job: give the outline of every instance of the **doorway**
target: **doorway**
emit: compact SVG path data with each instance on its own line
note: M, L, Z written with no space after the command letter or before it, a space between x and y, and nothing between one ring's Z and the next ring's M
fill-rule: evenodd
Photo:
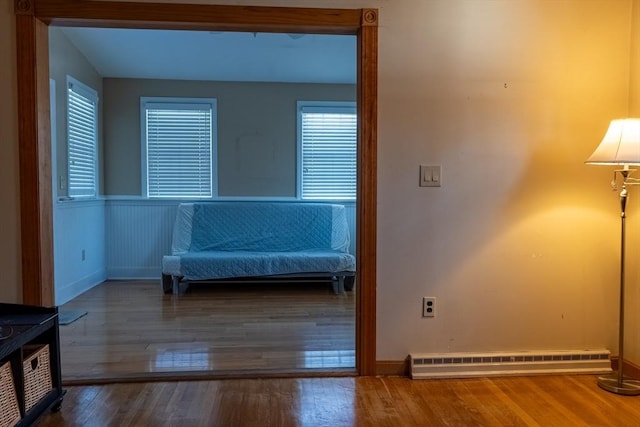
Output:
M169 4L93 2L81 3L71 0L16 1L16 25L18 76L19 150L20 157L23 300L26 304L49 305L53 303L52 221L51 190L49 93L48 80L48 25L84 25L110 27L223 30L228 31L347 34L356 34L358 51L357 90L358 120L357 235L356 250L358 267L356 321L356 370L361 375L374 375L376 371L375 349L376 265L376 172L377 116L377 9L315 9Z

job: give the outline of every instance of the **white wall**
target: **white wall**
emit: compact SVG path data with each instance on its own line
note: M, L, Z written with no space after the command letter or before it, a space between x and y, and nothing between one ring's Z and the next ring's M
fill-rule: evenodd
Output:
M103 117L104 103L102 78L88 61L67 38L59 28L49 27L50 65L50 78L55 82L54 101L55 115L52 113L52 146L53 159L52 164L54 199L53 207L54 249L54 272L55 304L61 305L106 279L105 232L104 202L97 200L87 201L57 202L58 196L66 196L68 192L67 188L60 188L60 176L67 177L67 76L69 75L94 89L98 95L98 153L102 152ZM99 188L103 188L102 181L101 155L98 154ZM81 254L84 250L84 260Z
M55 305L63 304L107 279L106 266L105 207L103 200L90 200L58 203L54 203L54 243Z
M254 4L279 6L378 7L380 12L379 42L378 305L377 359L402 361L410 351L461 351L590 348L601 347L616 348L617 316L618 228L617 197L607 189L611 171L605 167L585 166L583 162L597 145L611 118L629 114L629 51L631 0L272 0L266 1L218 0L218 4ZM12 7L3 2L0 8L0 88L4 94L0 119L2 158L17 159L17 129L15 79L15 47ZM17 300L19 292L18 230L18 171L15 162L1 169L0 195L9 208L0 210L0 220L9 230L0 253L0 267L6 279L0 287L0 299ZM442 164L444 177L442 188L418 188L418 165L422 163ZM432 320L420 318L420 300L425 295L438 297L438 316ZM640 364L640 352L636 343L626 357ZM629 210L640 210L640 196L633 199ZM630 235L639 236L639 224L629 224Z
M171 253L171 241L176 214L179 201L153 201L140 199L138 200L108 200L106 206L106 228L107 234L106 245L108 278L115 279L152 278L160 280L162 269L162 257Z

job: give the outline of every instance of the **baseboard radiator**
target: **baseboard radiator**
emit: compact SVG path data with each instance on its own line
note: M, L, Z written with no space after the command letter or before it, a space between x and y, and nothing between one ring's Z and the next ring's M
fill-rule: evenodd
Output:
M457 378L518 375L557 374L575 373L596 374L611 372L610 354L609 350L581 350L577 351L556 351L465 353L419 354L410 354L410 373L412 379L441 378Z

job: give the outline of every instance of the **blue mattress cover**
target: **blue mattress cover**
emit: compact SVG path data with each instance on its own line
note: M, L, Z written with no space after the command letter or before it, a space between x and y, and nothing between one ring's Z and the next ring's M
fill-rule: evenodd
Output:
M347 252L350 241L344 206L332 204L305 203L224 202L220 203L197 203L180 205L174 230L173 255L179 256L180 273L186 280L198 280L240 277L251 277L283 274L355 272L355 257Z
M301 251L313 249L345 250L333 245L333 228L334 210L344 207L338 205L295 203L200 203L193 206L190 252L207 251L243 251L272 252Z
M181 255L180 264L183 277L188 280L199 280L238 277L251 277L284 274L315 273L332 273L355 272L355 258L351 254L333 251L274 252L212 251L192 252Z

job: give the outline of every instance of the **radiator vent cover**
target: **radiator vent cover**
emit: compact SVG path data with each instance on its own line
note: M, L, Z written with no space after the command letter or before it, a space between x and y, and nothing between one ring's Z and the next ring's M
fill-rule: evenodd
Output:
M410 354L411 379L430 378L459 378L485 376L527 375L548 374L582 373L597 374L611 372L610 353L608 349L598 350L515 352L463 353L419 354Z

